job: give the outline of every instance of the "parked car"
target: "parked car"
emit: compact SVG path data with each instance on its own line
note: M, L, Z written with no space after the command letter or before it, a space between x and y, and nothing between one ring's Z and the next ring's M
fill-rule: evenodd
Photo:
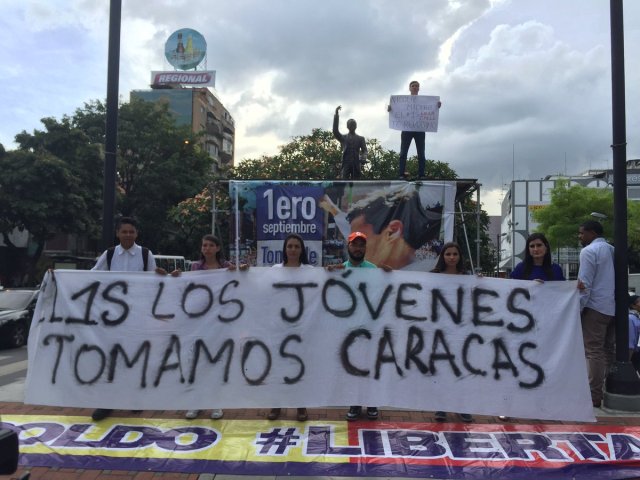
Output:
M39 290L35 289L2 289L0 292L0 344L6 347L13 348L17 348L26 344Z

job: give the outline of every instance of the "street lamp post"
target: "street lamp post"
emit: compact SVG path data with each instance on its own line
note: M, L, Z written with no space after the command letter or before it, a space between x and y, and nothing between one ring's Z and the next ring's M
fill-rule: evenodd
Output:
M121 0L111 0L110 7L107 82L105 154L102 231L101 249L105 249L113 243L115 200L116 164L118 117L119 64L120 53L121 7Z
M615 305L616 345L616 361L609 371L605 384L604 405L610 408L637 411L640 403L640 383L634 367L629 360L628 349L628 297L627 252L628 243L627 232L627 199L625 95L623 7L623 0L610 0L611 61L612 83L612 112L613 186L615 216L614 224Z

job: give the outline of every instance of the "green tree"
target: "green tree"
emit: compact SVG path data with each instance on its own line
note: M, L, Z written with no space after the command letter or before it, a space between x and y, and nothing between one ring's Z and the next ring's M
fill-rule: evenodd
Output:
M60 120L49 118L42 119L44 129L28 133L24 131L16 136L17 150L12 152L1 151L3 173L0 182L0 232L12 248L8 234L15 228L26 228L38 245L27 259L16 260L11 270L21 279L25 270L34 275L35 265L47 240L57 233L78 234L90 240L89 245L94 254L101 223L106 108L101 101L93 101L76 110L73 116L65 116ZM142 242L156 252L178 253L182 251L181 238L176 235L168 212L180 202L197 194L210 182L212 159L198 147L198 137L193 135L188 127L177 126L166 105L135 100L119 106L119 132L117 158L116 200L118 214L135 216L140 221ZM25 249L16 249L5 258L12 258Z
M2 204L0 219L0 230L10 253L4 256L3 269L21 284L26 275L30 284L36 283L38 275L36 268L46 241L58 233L80 234L90 242L97 237L98 231L99 214L101 209L100 192L102 182L101 171L101 155L99 146L91 144L82 131L74 126L70 118L65 116L60 122L50 117L42 119L44 130L35 130L30 134L24 131L15 136L18 149L3 155ZM12 244L8 235L15 228L27 228L35 244L35 248L21 249Z
M207 154L197 148L196 139L186 127L177 127L166 105L135 100L120 108L118 167L118 186L121 192L119 206L123 214L136 216L140 221L146 240L151 248L173 254L180 246L176 244L172 229L168 219L169 210L179 202L198 193L209 181L213 161Z
M322 180L338 178L341 165L341 155L340 144L334 139L331 131L320 129L313 129L311 134L295 137L288 143L280 147L277 154L253 159L245 159L229 172L229 177L233 179L272 180ZM172 210L171 217L174 223L174 230L179 233L185 245L193 243L188 237L198 231L197 242L200 234L210 231L211 213L211 193L206 189L199 194L182 202ZM377 139L367 139L368 161L363 170L363 179L374 180L385 180L396 179L399 160L398 153L382 147ZM477 267L475 255L476 223L476 205L471 193L461 199L465 213L464 221L475 266ZM486 271L494 262L489 246L489 239L486 231L489 221L486 211L481 210L480 224L481 266ZM427 159L425 171L430 178L446 180L452 180L458 177L456 172L446 163ZM224 242L228 237L228 216L218 215L217 233ZM228 211L230 203L225 191L218 187L216 201L218 210ZM466 252L466 244L460 216L456 215L455 237ZM409 175L417 176L417 159L414 155L408 164Z
M51 155L61 160L73 173L76 178L87 212L87 218L92 219L86 227L76 232L68 232L86 235L92 240L96 240L99 236L100 215L102 210L102 198L103 174L102 145L91 141L84 131L76 125L72 118L65 116L59 121L53 118L45 118L41 120L45 130L35 130L30 134L24 131L17 135L15 139L20 151L27 151L45 155Z
M9 151L0 157L0 169L3 173L0 177L0 232L10 254L6 256L12 264L7 266L13 277L21 279L26 275L28 279L26 283L30 285L37 283L36 264L41 255L46 241L50 239L57 233L91 234L95 232L95 221L87 207L86 193L78 175L62 160L46 152L32 152L27 150ZM11 243L9 235L15 228L28 230L36 246L31 255L24 255L24 249L18 249Z
M613 198L613 193L612 189L592 188L576 185L571 185L567 182L558 182L551 192L551 199L550 204L534 212L533 217L535 221L539 223L538 231L544 232L553 248L564 247L574 247L578 245L577 234L579 225L585 221L594 219L590 213L595 212L606 215L606 219L598 219L603 226L606 238L613 243L614 235L614 220L615 214ZM640 249L640 203L635 201L627 201L628 212L627 221L629 267L633 271L640 271L640 259L638 253Z
M313 129L311 135L296 136L288 143L280 147L278 153L272 156L263 156L257 159L246 159L236 165L229 174L230 178L239 179L270 179L293 180L298 179L315 180L338 179L341 167L341 150L339 142L335 140L331 131L320 129ZM388 180L397 178L399 156L397 152L384 149L376 138L367 139L368 160L363 169L363 180ZM458 175L446 163L427 159L425 170L427 176L434 179L455 179ZM414 155L408 162L408 171L410 175L417 176L417 159Z
M141 225L141 240L155 252L180 253L183 249L180 238L174 234L174 225L169 218L170 210L180 202L197 194L210 182L213 159L198 147L198 137L193 135L188 126L177 126L166 104L147 102L134 98L130 103L122 104L119 109L116 192L117 210L121 215L136 217ZM94 101L75 111L72 121L94 143L104 142L105 134L106 108L102 102Z
M553 248L562 247L577 247L577 233L579 224L587 220L592 220L591 212L598 212L607 216L607 220L602 221L607 236L614 233L609 219L613 219L613 197L610 189L591 188L578 185L571 186L565 181L558 183L552 190L550 204L533 212L533 219L539 223L537 230L543 232Z
M226 187L219 183L213 182L194 197L187 198L169 210L169 219L174 226L174 234L177 242L183 246L181 253L189 258L198 258L200 253L201 237L207 233L211 233L212 211L213 204L211 190L213 185L215 185L214 191L216 196L216 217L215 234L222 242L225 249L229 238L229 227L230 199Z

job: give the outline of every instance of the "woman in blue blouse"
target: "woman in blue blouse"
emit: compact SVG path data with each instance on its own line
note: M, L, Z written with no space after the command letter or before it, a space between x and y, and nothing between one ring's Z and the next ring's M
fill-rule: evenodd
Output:
M511 273L511 279L549 281L565 281L561 266L551 262L551 258L550 245L543 233L533 233L527 238L525 256L524 261L519 263Z

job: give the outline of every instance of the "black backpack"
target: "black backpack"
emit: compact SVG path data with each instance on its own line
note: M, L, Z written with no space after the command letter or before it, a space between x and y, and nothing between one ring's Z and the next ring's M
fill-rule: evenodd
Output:
M143 267L143 271L147 271L148 259L149 249L145 247L141 247L142 249ZM111 270L111 264L113 256L115 251L115 247L110 247L107 251L107 262L108 270Z

